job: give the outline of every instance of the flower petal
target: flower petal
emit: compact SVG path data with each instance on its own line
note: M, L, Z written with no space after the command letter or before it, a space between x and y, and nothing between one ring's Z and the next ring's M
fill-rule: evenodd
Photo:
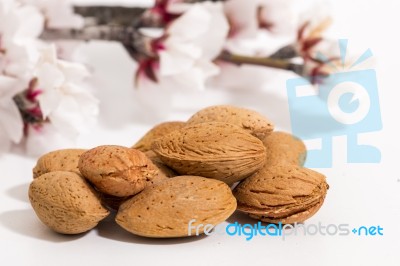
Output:
M18 17L20 24L18 30L15 34L15 37L20 39L35 38L39 36L43 30L44 24L44 18L43 16L36 7L29 5L23 5L19 8Z
M27 155L37 156L41 155L56 149L63 149L72 147L76 146L76 142L74 140L67 137L59 131L50 123L47 123L39 128L35 128L31 126L28 127L28 132L25 146Z
M224 11L229 20L231 28L230 31L230 38L252 38L256 36L258 31L257 10L260 4L260 0L231 0L224 3Z
M19 111L19 110L14 102L10 102L6 105L1 105L0 108L0 124L2 124L4 129L8 136L13 142L17 143L21 141L23 134L23 123L21 115Z
M11 141L8 134L3 127L3 126L4 125L0 124L0 155L6 152L8 152L11 146Z
M48 90L38 95L37 99L38 99L40 107L41 110L43 115L43 119L46 119L59 105L63 96L61 92L57 90Z
M203 58L212 60L216 58L220 53L223 47L229 32L229 26L226 17L223 12L223 8L222 3L218 3L204 2L202 7L207 10L210 15L210 19L208 21L208 28L207 32L205 36L200 36L193 42L202 48L203 52Z
M21 140L23 133L23 123L22 118L17 106L13 100L14 96L22 90L18 88L18 80L0 75L0 125L5 133L6 133L9 139L17 143Z
M58 64L59 66L64 75L66 80L73 81L79 81L89 76L90 74L86 67L84 65L77 63L60 60L59 59Z
M181 72L187 70L194 65L196 59L198 59L201 55L201 49L189 43L185 44L185 43L174 42L170 40L170 41L166 43L167 50L159 52L160 62L160 74L164 76L173 75Z
M50 90L60 86L65 80L64 73L59 69L55 66L49 63L44 63L37 69L36 73L36 77L37 77L39 82L39 86L44 90Z
M174 36L178 36L183 40L192 40L206 33L209 27L211 19L211 14L201 5L195 4L186 12L178 18L172 22L166 31L167 35Z

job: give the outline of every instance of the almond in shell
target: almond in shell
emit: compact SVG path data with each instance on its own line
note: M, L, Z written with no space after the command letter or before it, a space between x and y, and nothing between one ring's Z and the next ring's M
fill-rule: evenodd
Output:
M83 176L88 180L100 191L113 196L124 197L136 194L143 190L148 182L157 176L158 170L151 161L147 158L145 154L137 150L125 147L113 145L103 145L87 151L80 157L79 164L79 169Z
M177 129L179 129L185 126L186 124L185 122L177 121L172 121L170 122L166 122L159 124L155 126L142 137L137 143L132 146L132 148L139 150L143 152L149 151L151 150L151 146L154 140L167 134Z
M63 150L58 150L50 152L41 156L38 160L36 165L33 169L33 176L34 178L38 177L43 174L54 171L70 171L75 173L80 174L78 166L79 159L82 154L87 150L84 149L61 149Z
M268 158L266 165L289 164L303 166L306 158L306 153L307 151L303 141L288 133L275 131L273 132L264 139L263 142L267 150Z
M152 161L154 165L158 168L159 172L158 178L155 178L155 182L157 182L157 180L161 180L167 178L173 177L178 175L176 172L162 162L162 161L159 157L154 151L150 150L145 152L146 156Z
M116 221L121 227L134 234L147 237L160 238L184 237L204 232L204 227L196 227L200 224L209 224L214 226L226 220L236 210L236 201L229 187L223 182L216 180L193 176L178 176L167 180L161 183L148 187L140 193L122 204L116 216ZM192 221L192 226L190 231L188 230L190 221Z
M217 179L225 182L228 184L232 184L247 177L260 169L264 166L266 159L266 150L262 142L257 138L251 135L241 128L232 124L220 122L208 122L187 126L155 141L153 145L153 150L161 159L164 163L182 175L194 175Z
M79 175L73 172L59 171L55 171L44 174L33 180L29 188L29 198L32 206L39 219L46 225L57 232L65 234L78 234L88 231L93 228L103 219L108 216L109 211L103 207L99 199L95 190Z
M327 191L328 187L325 176L312 170L292 165L277 165L275 166L267 167L243 181L234 190L234 194L238 202L238 210L247 213L253 218L270 223L278 223L289 224L297 222L302 222L314 215L323 204Z
M215 106L211 106L203 109L194 114L187 122L189 124L195 124L207 122L224 122L233 124L238 126L242 128L254 136L262 140L273 131L274 127L273 123L268 119L259 113L255 111L244 108L228 105L219 105Z

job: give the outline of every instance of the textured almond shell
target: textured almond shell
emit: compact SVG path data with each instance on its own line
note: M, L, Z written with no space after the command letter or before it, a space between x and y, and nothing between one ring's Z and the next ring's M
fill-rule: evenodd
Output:
M188 229L188 225L191 220L195 219L190 235L196 235L196 226L199 224L207 224L216 225L226 220L236 210L236 201L229 187L224 183L220 181L201 177L189 176L178 176L167 180L163 182L147 188L139 194L122 204L116 217L116 222L125 229L134 234L148 237L161 238L184 237L189 235ZM204 227L200 227L199 234L203 233Z
M266 148L268 156L268 159L266 163L267 166L273 165L284 164L291 164L301 166L303 166L306 158L306 148L303 142L299 139L292 135L288 133L274 131L264 139L263 142Z
M49 172L56 171L70 171L75 173L80 174L78 166L79 157L87 150L83 149L61 149L63 150L58 150L50 152L41 156L38 160L36 165L33 169L33 178L36 178L41 175Z
M93 228L103 219L108 216L109 212L101 204L100 200L92 187L82 177L75 173L62 171L55 171L43 175L33 180L29 188L29 198L32 206L40 220L46 225L57 232L65 234L77 234L85 232Z
M299 223L303 222L311 217L315 214L316 214L323 204L324 200L325 199L321 198L318 203L309 208L296 213L290 215L284 218L276 218L266 215L260 215L248 213L251 218L259 220L268 223L273 223L278 224L279 222L283 224L290 224Z
M161 138L154 142L153 149L159 156L164 163L182 175L194 175L217 179L225 182L228 184L232 184L247 177L262 168L265 163L266 157L266 153L265 148L261 141L235 125L219 122L211 122L192 125L173 132L168 135Z
M195 124L207 122L224 122L233 124L238 126L242 128L254 136L262 140L269 134L273 131L274 127L273 123L268 119L259 113L255 111L239 107L228 105L218 105L216 106L211 106L203 109L194 114L187 122L189 124Z
M176 121L172 121L170 122L166 122L159 124L155 126L142 137L137 143L132 146L132 148L145 152L151 150L151 146L154 140L167 134L177 129L179 129L185 126L187 124L184 122Z
M324 201L328 187L324 176L321 174L312 170L291 165L278 165L263 169L259 172L248 178L238 185L234 190L234 194L238 202L238 210L242 211L249 214L253 217L257 217L263 221L277 223L277 222L288 223L301 222L309 218L317 211Z
M156 180L159 180L176 176L178 175L175 171L163 163L161 159L159 157L155 152L151 150L152 151L146 151L145 154L153 163L158 169L159 170L158 179Z
M143 190L145 187L147 182L153 179L157 175L158 170L146 156L145 154L137 150L120 146L110 145L103 145L87 151L81 157L79 161L79 169L83 176L87 179L100 191L107 194L119 197L124 197L136 194Z

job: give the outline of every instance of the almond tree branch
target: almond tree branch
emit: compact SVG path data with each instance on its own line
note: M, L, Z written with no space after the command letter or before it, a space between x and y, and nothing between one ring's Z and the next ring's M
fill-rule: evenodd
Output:
M297 52L297 51L293 45L287 45L277 50L276 52L269 56L270 58L283 59L288 59L292 58L297 57L299 56Z
M112 24L124 26L132 26L136 19L140 17L149 7L136 7L114 6L74 6L74 12L86 18L93 19L97 25L108 25ZM226 0L185 0L184 3L191 3L208 1L217 2L221 2Z
M51 29L47 29L42 33L41 38L44 40L52 41L59 40L80 40L84 41L99 40L117 41L121 43L135 59L137 52L142 52L143 38L137 31L136 29L132 27L103 25L99 26L87 26L80 30L70 29L55 30ZM303 75L304 67L302 64L296 64L287 59L267 57L255 57L233 54L227 51L223 51L216 59L240 65L245 64L262 66L286 70L291 71L299 75Z
M299 75L302 75L304 71L304 66L301 64L297 64L293 63L288 60L266 57L255 57L239 55L230 53L231 52L224 51L219 55L218 59L221 60L239 65L245 64L262 66L280 69L287 70L291 71Z
M117 41L123 44L127 44L131 42L134 29L130 27L116 26L104 25L99 26L87 26L79 30L75 29L48 29L44 30L40 37L42 39L47 41L66 40L79 40L83 41L100 40Z
M141 16L147 9L146 8L134 7L107 6L74 6L74 12L82 16L87 19L93 19L96 25L112 25L131 26L135 20Z

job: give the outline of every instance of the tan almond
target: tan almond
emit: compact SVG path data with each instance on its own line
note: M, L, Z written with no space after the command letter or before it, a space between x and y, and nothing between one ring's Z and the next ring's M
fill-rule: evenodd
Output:
M158 174L158 170L146 156L145 154L137 150L125 147L113 145L103 145L87 151L81 157L79 161L79 169L83 176L87 179L100 191L107 194L119 197L124 197L136 194L143 190L145 188L147 181L151 180Z
M182 175L194 175L217 179L225 182L228 184L232 184L247 177L262 168L266 160L266 151L262 142L239 127L228 123L218 122L210 122L191 125L175 131L155 141L153 147L154 152L159 156L164 163Z
M153 163L159 170L160 172L158 176L159 178L160 179L173 177L178 175L175 171L162 162L162 161L158 155L153 151L152 150L150 151L145 152L146 155Z
M142 137L137 143L132 146L132 148L145 152L151 150L151 146L154 140L167 134L168 134L173 131L181 128L185 126L186 124L185 122L177 121L173 121L169 122L166 122L159 124L155 126Z
M79 175L73 172L59 171L55 171L44 174L33 180L29 188L29 198L32 206L37 215L42 222L53 230L60 233L67 234L78 234L88 231L93 228L103 219L108 216L109 211L103 207L94 189Z
M234 194L238 202L238 210L246 213L255 218L265 222L287 224L304 221L316 213L322 205L326 195L328 187L325 176L312 170L292 165L276 165L264 169L253 175L242 182L234 189Z
M161 183L148 187L142 192L122 204L116 217L116 221L121 227L134 234L147 237L160 238L164 238L183 237L196 234L196 228L199 234L204 233L204 226L200 228L199 224L209 224L214 226L226 220L236 210L236 201L229 187L223 182L216 180L193 176L178 176L167 180ZM190 234L188 228L191 221L192 223Z
M69 171L74 172L80 174L78 166L79 157L87 150L83 149L61 149L63 150L58 150L50 152L41 156L38 160L36 165L33 169L33 178L36 178L46 173L54 171Z
M281 164L291 164L301 166L303 166L306 158L306 154L307 150L304 144L301 140L294 136L288 133L274 131L264 139L263 142L266 148L268 156L268 159L266 164L267 166Z
M244 108L228 105L217 105L215 106L211 106L203 109L194 114L187 122L189 124L195 124L207 122L224 122L233 124L243 128L243 129L247 131L254 136L262 140L273 131L274 127L273 123L268 119L259 113L255 111Z

